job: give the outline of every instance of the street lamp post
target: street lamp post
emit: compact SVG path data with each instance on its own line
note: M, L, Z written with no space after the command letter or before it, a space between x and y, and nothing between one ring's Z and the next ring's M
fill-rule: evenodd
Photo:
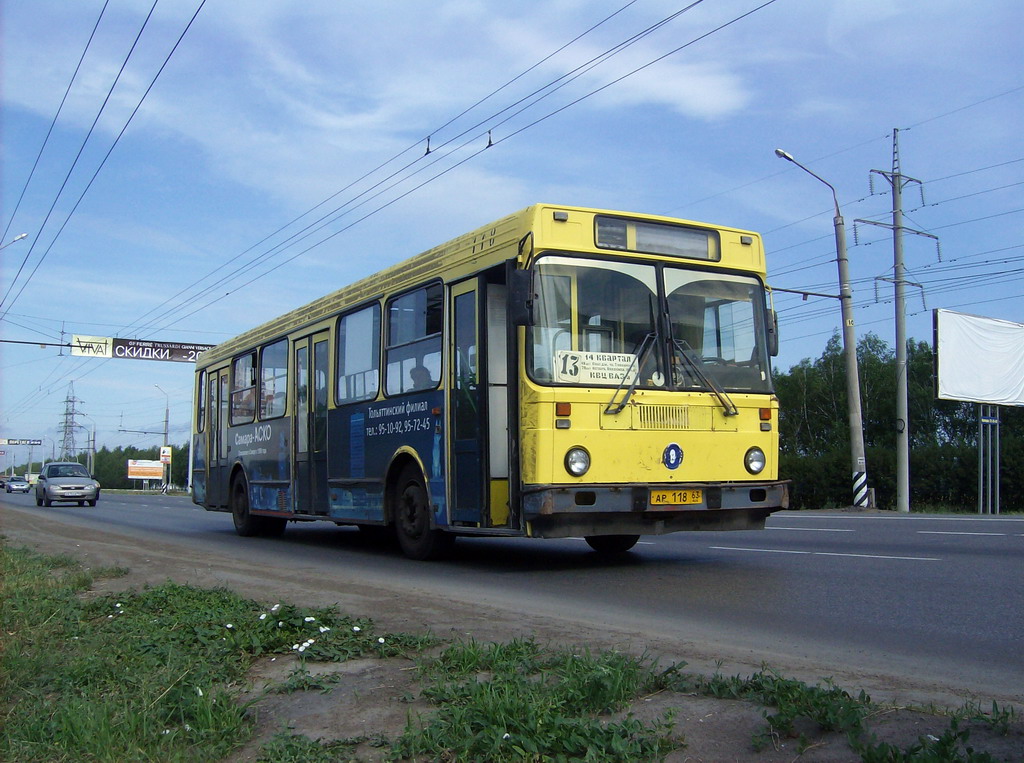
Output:
M82 426L91 437L90 445L87 449L87 468L90 474L95 474L96 437L97 425L93 419L85 414L79 413L78 415L88 420L92 425L91 433L87 427Z
M834 229L839 281L841 314L847 383L848 413L853 483L853 505L865 509L869 504L869 493L867 485L867 473L863 431L861 400L854 322L852 311L852 291L850 286L844 222L834 186L800 163L790 154L777 148L774 153L780 158L787 160L827 186L831 191L834 203Z
M153 385L165 395L166 400L165 407L165 414L163 436L163 445L165 449L168 444L169 430L169 395L157 384ZM162 464L163 484L163 491L167 490L169 479L168 469L166 464Z

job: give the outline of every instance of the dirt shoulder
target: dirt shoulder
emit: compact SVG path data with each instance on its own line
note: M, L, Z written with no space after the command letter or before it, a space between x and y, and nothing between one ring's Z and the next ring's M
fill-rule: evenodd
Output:
M962 705L964 699L948 687L919 682L911 676L852 676L799 657L737 651L724 654L711 646L697 646L556 617L550 613L520 612L450 601L420 590L413 593L379 584L347 583L341 591L335 581L321 580L302 567L275 571L271 576L258 563L218 557L177 541L144 545L136 538L58 521L40 522L38 514L0 503L0 531L11 545L26 545L47 554L70 554L89 567L119 566L129 568L128 576L100 582L104 590L121 590L172 581L206 587L224 586L246 597L269 603L281 601L310 606L335 606L351 615L371 617L382 631L431 632L443 640L470 638L486 642L529 636L551 645L619 650L656 656L662 664L686 660L688 670L709 674L718 670L727 675L750 675L767 663L784 675L814 684L829 676L853 694L864 688L875 700L894 701L897 706ZM256 760L256 744L283 730L322 739L397 736L410 718L429 715L431 707L419 697L411 662L400 660L364 660L336 665L318 665L315 669L344 675L329 693L263 694L263 688L282 681L294 666L288 658L260 662L253 674L253 697L259 732L257 740L234 758L239 761ZM654 720L670 710L675 713L675 730L685 738L687 745L668 761L794 760L798 755L795 739L781 739L761 752L753 751L752 736L764 727L764 709L752 703L667 693L641 699L631 710L640 720ZM905 709L893 709L872 720L872 731L905 748L923 734L942 735L949 719ZM1016 736L1000 737L983 728L973 730L971 742L977 749L988 750L1002 761L1024 758L1024 734L1017 723ZM843 739L818 733L802 760L856 760ZM379 760L382 751L366 741L352 751L361 760Z

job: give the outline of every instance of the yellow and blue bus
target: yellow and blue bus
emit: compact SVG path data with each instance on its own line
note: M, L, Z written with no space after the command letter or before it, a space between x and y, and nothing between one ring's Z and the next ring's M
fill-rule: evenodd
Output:
M788 485L778 479L778 402L771 383L770 358L777 350L777 322L766 298L764 253L760 236L749 231L643 214L541 204L522 210L298 308L205 352L197 361L193 442L193 501L209 510L229 512L240 535L278 535L291 522L322 520L368 528L392 528L405 554L418 560L442 556L457 536L583 537L599 553L629 550L640 537L682 530L762 529L769 513L788 506Z

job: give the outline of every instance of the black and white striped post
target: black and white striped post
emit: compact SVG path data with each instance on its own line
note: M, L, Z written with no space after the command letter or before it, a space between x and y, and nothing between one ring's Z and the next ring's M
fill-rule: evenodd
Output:
M850 285L844 223L835 189L831 184L798 162L789 154L781 149L775 149L776 155L796 165L816 179L828 186L832 193L834 202L834 227L840 292L839 297L840 301L847 387L848 413L853 481L853 506L868 509L870 492L868 488L865 450L864 445L859 374L856 350L856 341L852 311L852 290Z

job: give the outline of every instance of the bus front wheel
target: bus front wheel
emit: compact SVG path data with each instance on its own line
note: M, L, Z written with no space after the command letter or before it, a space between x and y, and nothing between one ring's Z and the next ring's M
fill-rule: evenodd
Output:
M640 535L607 535L603 536L586 536L585 539L592 549L601 554L616 554L625 552L632 548L639 540Z
M425 484L418 468L410 464L403 468L394 491L394 517L396 533L401 547L406 556L418 560L429 560L441 557L453 546L454 536L435 529L431 529L431 509Z

